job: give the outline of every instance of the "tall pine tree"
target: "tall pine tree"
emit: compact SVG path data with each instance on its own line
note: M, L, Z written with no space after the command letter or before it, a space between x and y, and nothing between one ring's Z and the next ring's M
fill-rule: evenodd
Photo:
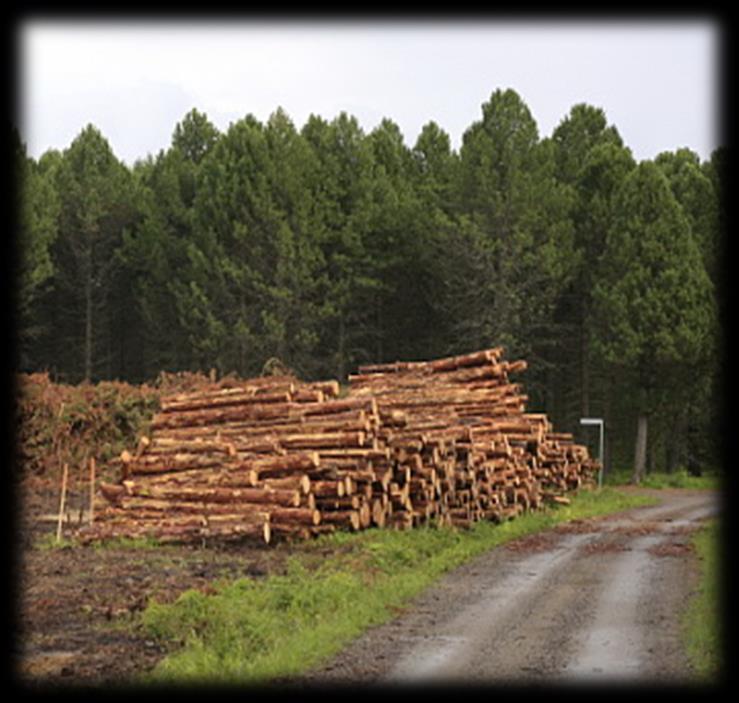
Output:
M109 144L97 128L89 124L63 153L60 163L54 170L57 191L60 197L59 232L52 249L54 267L53 286L53 300L47 298L46 305L54 308L55 326L49 335L56 363L67 370L70 380L93 380L112 376L117 369L116 343L124 333L112 309L117 279L121 272L116 252L125 228L134 224L137 218L130 171L115 156Z
M676 372L684 374L696 373L707 351L714 312L711 283L706 273L699 248L692 237L687 219L672 193L666 178L654 162L641 162L626 178L617 196L615 217L607 236L606 245L593 295L596 318L595 345L597 351L606 362L634 375L638 414L633 480L639 483L646 469L648 425L661 396Z

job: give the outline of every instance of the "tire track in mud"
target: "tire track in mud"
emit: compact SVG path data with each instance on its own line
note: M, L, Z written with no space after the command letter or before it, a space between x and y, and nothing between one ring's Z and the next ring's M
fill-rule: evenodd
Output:
M400 617L366 632L326 665L301 678L300 684L372 682L392 686L435 684L531 684L674 681L689 680L690 672L679 638L679 616L695 583L694 567L687 544L699 521L718 513L718 497L711 492L671 492L660 493L661 505L638 508L613 516L564 524L546 533L526 537L488 552L452 572L415 599Z

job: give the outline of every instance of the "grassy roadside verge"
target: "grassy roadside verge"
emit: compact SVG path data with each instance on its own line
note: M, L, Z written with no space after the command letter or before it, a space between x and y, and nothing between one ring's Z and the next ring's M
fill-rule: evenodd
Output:
M691 602L683 620L685 645L691 662L698 675L703 679L711 682L716 681L721 672L721 657L720 578L719 566L720 550L720 538L718 521L714 520L710 522L693 537L693 543L700 561L700 580L697 593Z
M368 627L390 619L402 606L442 574L488 549L525 535L545 530L565 521L598 516L657 501L644 496L627 495L607 486L599 491L581 491L568 506L528 514L500 525L481 522L468 532L430 527L401 532L375 529L356 533L338 533L297 546L286 573L260 580L244 579L214 584L215 594L207 595L195 590L184 592L176 602L167 605L152 603L142 614L142 624L149 636L182 645L143 680L147 683L224 684L265 682L274 678L299 674L334 654Z
M658 472L647 474L640 483L640 487L657 489L668 488L679 488L695 490L718 490L721 486L721 475L715 472L707 472L701 476L693 476L684 469L670 473ZM630 469L611 470L604 480L606 485L623 485L629 483L634 472Z

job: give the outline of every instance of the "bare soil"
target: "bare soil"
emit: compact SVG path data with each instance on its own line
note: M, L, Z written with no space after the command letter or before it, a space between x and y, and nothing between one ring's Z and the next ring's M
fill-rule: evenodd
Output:
M56 525L37 518L57 510L58 494L51 486L42 491L36 485L32 491L24 490L24 510L19 517L22 539L16 559L19 571L17 585L17 624L13 669L21 687L131 685L139 675L152 669L167 652L136 626L136 616L151 600L170 602L189 589L211 590L214 581L223 578L264 578L269 574L283 571L290 552L290 544L263 546L252 543L189 546L171 545L153 548L74 546L50 549L47 541L55 535Z
M614 517L573 522L544 534L527 537L491 552L456 570L420 596L388 624L370 630L329 663L289 685L445 680L458 681L565 679L587 675L683 678L691 676L679 640L677 618L696 584L695 558L688 545L691 533L703 519L717 510L717 496L708 492L660 491L661 506L632 510ZM155 549L78 546L51 549L40 547L40 539L53 535L56 525L38 521L38 516L55 512L58 496L53 487L23 492L24 511L20 515L14 671L21 686L31 688L63 685L130 686L138 676L152 669L167 652L136 625L136 616L152 599L169 602L191 587L207 592L217 578L260 578L282 571L296 547L286 543L267 547L251 544L159 547Z

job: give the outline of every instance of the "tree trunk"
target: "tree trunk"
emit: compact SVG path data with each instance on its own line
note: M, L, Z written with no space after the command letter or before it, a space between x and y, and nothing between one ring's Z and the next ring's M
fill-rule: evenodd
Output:
M247 375L246 363L247 353L242 333L239 337L238 346L239 359L238 363L240 372L243 377ZM241 316L240 321L246 320L246 308L245 293L243 287L242 288L240 298L240 314Z
M686 424L685 431L686 435L684 447L686 458L686 466L688 473L692 476L700 477L702 473L701 465L698 460L698 448L696 442L696 431L693 422L689 419Z
M384 361L383 354L383 332L382 305L382 301L380 293L376 293L375 297L376 317L376 358L378 362Z
M343 310L340 314L339 323L338 355L338 363L337 374L340 381L344 381L346 377L345 372L345 329L344 314Z
M632 483L639 484L645 474L647 451L647 431L648 419L645 413L640 413L638 417L634 469L634 473L632 479Z
M581 329L581 343L580 347L581 365L581 415L584 417L590 417L590 391L588 357L588 344L587 331L583 322Z
M557 415L555 408L556 382L556 377L554 363L546 371L546 379L547 377L545 392L545 411L548 416L552 417L556 417Z
M85 277L84 291L85 299L85 330L84 353L84 380L90 383L92 375L92 338L93 330L92 317L93 311L92 288L92 282L91 261L87 261L90 268ZM91 255L87 257L91 260Z
M611 411L614 381L613 375L609 373L608 377L604 400L604 408L603 412L605 428L612 428L612 415ZM612 449L608 431L604 435L603 478L607 476L612 463Z
M667 473L672 473L679 467L684 452L683 449L685 444L686 426L686 418L684 413L680 412L675 419L674 431L669 433L666 442L666 452L665 456Z

